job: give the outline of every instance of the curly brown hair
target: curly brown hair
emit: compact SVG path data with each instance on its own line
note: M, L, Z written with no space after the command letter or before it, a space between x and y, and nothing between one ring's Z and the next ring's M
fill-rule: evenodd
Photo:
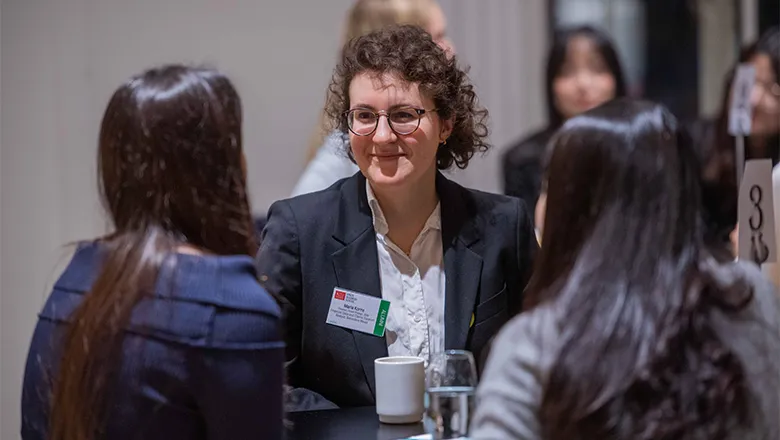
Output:
M454 165L464 170L476 152L485 152L490 147L486 140L488 133L487 123L488 111L479 105L477 96L465 70L460 68L455 57L450 57L435 43L427 32L417 26L401 25L385 28L354 39L346 44L328 90L325 112L331 124L331 128L347 133L348 129L345 113L350 109L349 86L354 77L361 73L370 72L379 75L387 73L397 75L406 82L419 84L420 92L432 99L439 115L444 120L453 119L453 130L446 144L440 144L437 154L437 168L447 169ZM351 150L347 148L350 158L354 161Z

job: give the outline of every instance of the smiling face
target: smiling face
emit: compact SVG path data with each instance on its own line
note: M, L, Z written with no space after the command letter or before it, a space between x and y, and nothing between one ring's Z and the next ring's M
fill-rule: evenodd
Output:
M451 121L442 121L434 110L433 100L420 92L418 84L407 82L391 74L374 74L370 72L364 72L355 76L350 83L349 92L350 110L363 109L378 113L382 112L375 130L369 135L359 136L350 131L350 142L353 156L362 173L375 189L386 188L413 188L416 183L431 184L435 182L436 164L436 156L439 144L447 139L452 129ZM420 118L418 128L410 134L400 135L392 129L384 112L391 113L399 109L414 109L426 111Z

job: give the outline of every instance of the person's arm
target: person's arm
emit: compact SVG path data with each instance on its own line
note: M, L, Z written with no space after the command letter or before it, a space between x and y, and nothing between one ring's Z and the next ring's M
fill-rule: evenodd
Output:
M512 275L508 277L508 284L507 293L510 319L522 312L525 289L531 276L538 248L538 243L534 229L530 222L530 216L525 206L521 200L515 200L516 221L515 232L517 253L508 270ZM477 355L477 366L481 375L494 347L497 335L493 335Z
M264 288L281 302L284 316L284 339L286 343L286 366L289 389L285 392L286 407L287 411L295 411L336 408L336 405L310 390L298 387L303 382L299 369L299 358L301 354L302 334L302 278L300 258L300 244L296 219L288 202L282 201L273 204L269 210L267 222L261 236L260 249L256 259L257 271Z
M545 308L539 308L513 320L499 333L477 391L477 404L469 438L480 439L503 439L536 440L542 439L538 414L542 397L544 380L551 356L554 352L550 347L555 344L550 311Z
M302 277L300 263L300 250L297 224L291 208L287 201L279 201L272 204L269 210L265 226L261 234L260 245L256 261L257 272L261 283L265 289L281 303L284 319L284 338L287 345L287 361L295 360L299 354L301 342L301 315ZM292 374L289 379L293 385L296 377Z
M231 440L243 438L280 439L283 434L283 419L284 345L281 338L278 317L267 314L217 308L213 319L212 333L205 347L190 348L187 363L191 366L190 385L209 440Z
M309 193L325 189L337 181L343 178L348 177L355 173L357 169L355 165L350 161L345 152L347 147L343 138L338 132L330 135L322 146L318 149L316 154L307 165L295 186L292 193L293 197L303 194Z

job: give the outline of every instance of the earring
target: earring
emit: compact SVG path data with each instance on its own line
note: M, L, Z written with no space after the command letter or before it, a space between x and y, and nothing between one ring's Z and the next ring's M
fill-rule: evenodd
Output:
M447 144L447 139L446 139L442 142L441 146L442 144L443 146Z

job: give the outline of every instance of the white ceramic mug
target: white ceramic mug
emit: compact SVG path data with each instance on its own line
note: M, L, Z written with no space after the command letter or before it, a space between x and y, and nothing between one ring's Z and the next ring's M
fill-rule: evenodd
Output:
M424 360L418 357L400 356L377 358L374 362L375 366L376 396L376 409L380 422L391 424L419 423L424 415L425 371Z

